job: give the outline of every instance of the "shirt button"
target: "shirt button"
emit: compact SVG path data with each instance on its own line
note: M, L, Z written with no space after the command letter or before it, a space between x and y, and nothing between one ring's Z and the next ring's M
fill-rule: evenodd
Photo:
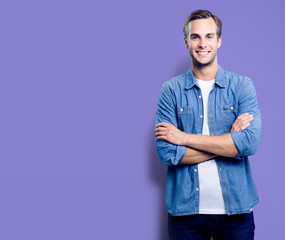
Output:
M203 115L200 115L200 118L203 118Z
M222 168L220 168L220 171L222 171Z
M210 117L212 117L212 114L210 112Z
M196 191L199 191L199 188L196 188Z
M197 172L197 169L194 169L194 172Z
M233 106L231 106L230 109L233 110Z
M183 112L183 108L181 108L180 111Z
M200 94L199 99L201 99L201 95Z

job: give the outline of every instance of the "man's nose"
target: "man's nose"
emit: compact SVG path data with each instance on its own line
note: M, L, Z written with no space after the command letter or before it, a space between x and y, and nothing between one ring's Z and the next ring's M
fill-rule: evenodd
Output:
M203 38L201 38L199 42L199 47L201 48L205 48L206 46L206 40Z

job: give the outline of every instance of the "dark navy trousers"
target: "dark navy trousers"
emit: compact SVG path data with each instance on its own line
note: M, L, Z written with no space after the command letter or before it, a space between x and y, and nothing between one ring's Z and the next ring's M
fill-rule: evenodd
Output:
M254 240L254 232L255 226L254 221L253 212L249 213L240 214L232 215L208 215L200 214L184 216L172 216L168 213L168 228L169 240L210 240L211 238L214 240Z

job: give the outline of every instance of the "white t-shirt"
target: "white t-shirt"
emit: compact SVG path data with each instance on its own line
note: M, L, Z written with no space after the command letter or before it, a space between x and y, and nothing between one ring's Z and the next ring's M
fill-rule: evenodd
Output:
M198 164L199 187L200 191L199 214L226 214L226 210L221 188L216 162L213 158L213 160L209 160ZM197 82L200 88L202 93L204 117L203 115L203 126L202 135L209 135L208 118L208 100L209 94L212 89L215 80L207 81L197 79Z

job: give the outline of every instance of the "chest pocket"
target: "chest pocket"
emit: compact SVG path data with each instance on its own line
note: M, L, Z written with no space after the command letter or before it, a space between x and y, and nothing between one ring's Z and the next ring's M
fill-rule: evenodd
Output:
M188 133L192 133L190 132L193 127L193 110L192 106L185 106L183 107L177 107L177 116L178 128L183 131Z
M237 117L237 105L221 105L223 122L223 128L226 133L229 133L232 127L232 125Z

